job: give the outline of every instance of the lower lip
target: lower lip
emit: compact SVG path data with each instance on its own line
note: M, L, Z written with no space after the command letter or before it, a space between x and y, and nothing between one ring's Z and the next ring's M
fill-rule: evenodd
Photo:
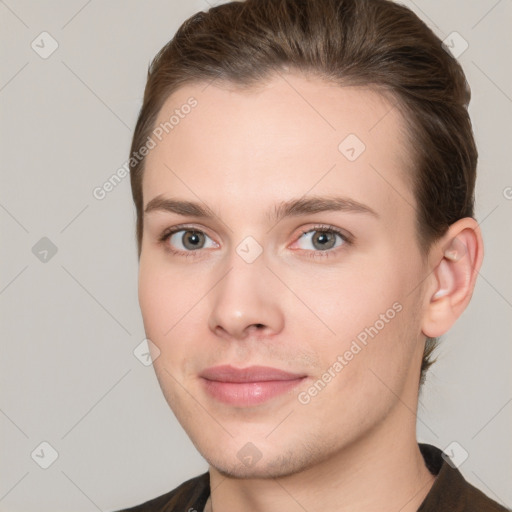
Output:
M287 392L301 383L305 377L291 380L264 381L256 382L247 382L239 383L214 381L203 379L206 390L212 397L226 404L237 406L251 406L261 404L272 398Z

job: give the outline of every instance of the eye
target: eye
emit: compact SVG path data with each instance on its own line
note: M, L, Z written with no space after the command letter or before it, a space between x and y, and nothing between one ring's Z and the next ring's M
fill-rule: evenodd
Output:
M209 249L219 247L219 245L214 241L203 231L192 226L176 226L165 231L160 237L160 242L164 244L166 248L174 254L188 256L194 256L199 255L201 249ZM325 256L332 255L338 247L345 245L350 245L352 241L350 236L331 226L316 226L306 231L303 231L301 235L295 243L296 248L311 252L311 256L320 256L325 252Z
M341 246L350 243L349 238L333 227L317 227L304 232L303 232L302 236L295 242L299 245L298 249L318 251L327 251Z
M191 228L187 229L181 228L174 228L167 231L161 236L161 241L167 243L171 251L176 253L185 252L193 252L202 249L217 247L217 244L207 235L202 231Z

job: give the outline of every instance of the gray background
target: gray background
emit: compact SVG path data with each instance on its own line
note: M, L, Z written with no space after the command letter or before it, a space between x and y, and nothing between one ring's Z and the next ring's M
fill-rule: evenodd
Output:
M204 0L102 1L58 1L0 0L1 68L0 80L1 134L0 222L2 233L0 288L2 353L0 361L0 426L1 432L0 511L106 511L152 499L207 468L164 401L151 366L144 366L132 352L145 339L136 294L137 264L129 180L125 179L102 202L92 197L93 188L100 186L126 161L150 60L192 13L209 7ZM477 210L486 245L486 257L471 306L445 338L422 395L418 418L418 439L444 448L456 440L470 455L459 468L468 480L495 499L512 507L512 388L511 384L512 282L509 266L512 256L510 151L512 96L510 67L512 12L511 0L451 1L405 1L443 39L456 30L470 45L459 57L473 90L471 112L480 153ZM42 32L47 31L59 46L47 59L39 56L53 44ZM51 462L52 450L40 442L46 441L59 455L46 470L39 465Z

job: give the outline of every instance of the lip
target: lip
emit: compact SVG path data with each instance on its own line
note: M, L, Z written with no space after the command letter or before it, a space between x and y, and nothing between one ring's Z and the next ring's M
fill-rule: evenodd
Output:
M303 374L295 374L271 367L261 366L252 366L244 368L236 368L230 365L220 365L222 366L211 367L203 371L200 376L209 380L223 382L240 383L270 381L278 381L293 380L306 376Z
M253 366L245 368L238 368L228 365L223 365L206 369L200 375L207 393L218 401L231 405L246 407L260 404L289 391L303 381L306 375L287 372L279 369L262 366Z

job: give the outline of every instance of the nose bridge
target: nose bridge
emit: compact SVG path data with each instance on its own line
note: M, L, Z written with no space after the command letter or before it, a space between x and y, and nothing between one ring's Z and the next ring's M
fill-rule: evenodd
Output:
M241 339L247 335L250 327L256 325L266 331L274 333L282 329L283 325L283 316L275 294L269 292L276 283L272 283L273 275L266 267L266 258L262 246L252 237L245 237L237 246L233 247L226 261L224 276L212 291L209 324L211 329L218 334L228 335Z

